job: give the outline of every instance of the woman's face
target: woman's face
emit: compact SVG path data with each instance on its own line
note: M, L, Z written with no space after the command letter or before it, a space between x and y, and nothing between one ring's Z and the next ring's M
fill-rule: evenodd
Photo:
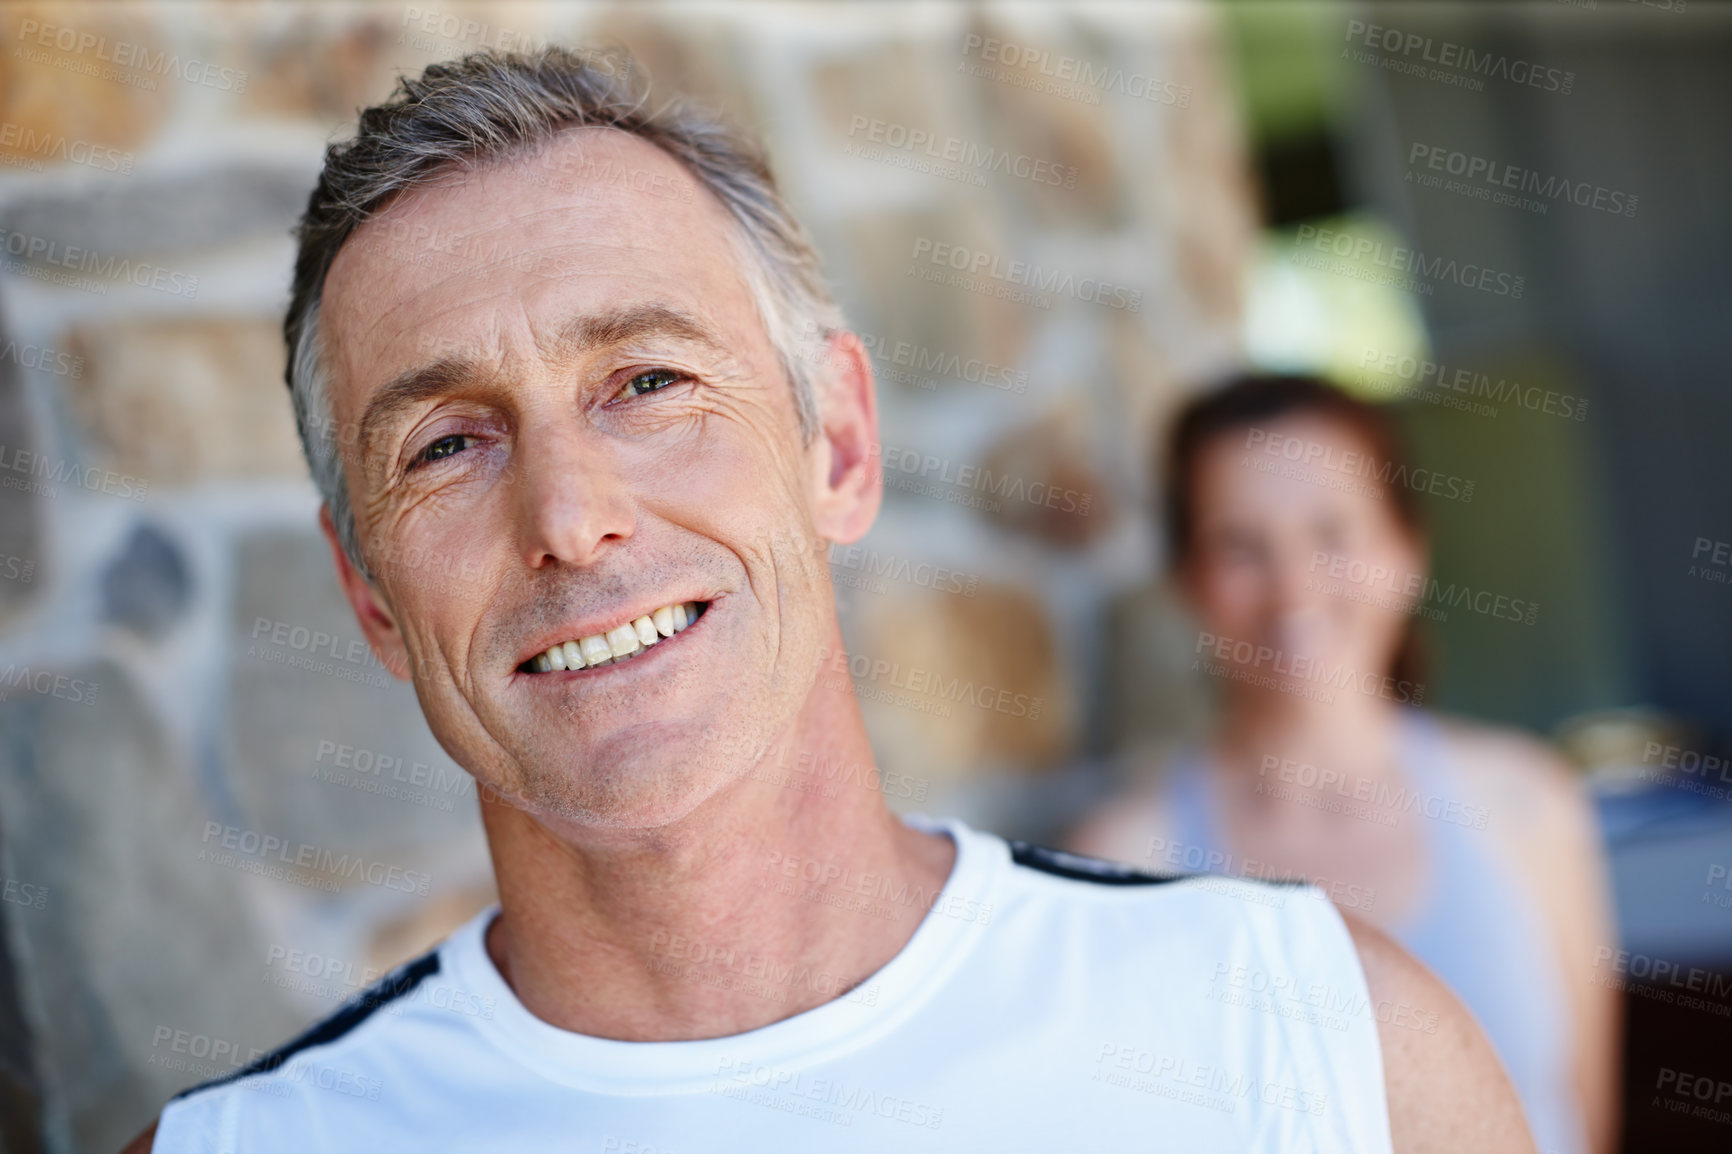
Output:
M1378 479L1387 462L1372 459L1372 446L1348 425L1320 414L1295 414L1220 434L1203 446L1195 465L1195 546L1181 573L1182 583L1211 639L1199 639L1198 654L1217 663L1236 648L1233 664L1278 676L1299 657L1307 660L1300 668L1351 669L1356 679L1387 674L1412 606L1424 596L1426 555L1423 545L1404 530L1386 485Z

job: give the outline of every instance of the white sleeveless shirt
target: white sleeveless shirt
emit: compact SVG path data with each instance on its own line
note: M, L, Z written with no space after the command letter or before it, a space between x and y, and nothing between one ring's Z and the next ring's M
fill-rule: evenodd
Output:
M268 1154L310 1151L676 1154L926 1151L1061 1152L1387 1152L1391 1150L1377 1022L1354 946L1336 909L1313 887L1214 877L1162 878L915 815L906 823L953 837L958 858L936 895L892 891L881 879L815 863L771 862L765 884L872 916L910 899L929 909L911 940L887 965L850 990L837 978L672 938L658 944L662 964L778 999L811 987L838 995L817 1007L743 1034L697 1041L627 1042L569 1033L534 1017L505 984L483 945L492 908L285 1047L227 1078L178 1095L162 1112L154 1151Z

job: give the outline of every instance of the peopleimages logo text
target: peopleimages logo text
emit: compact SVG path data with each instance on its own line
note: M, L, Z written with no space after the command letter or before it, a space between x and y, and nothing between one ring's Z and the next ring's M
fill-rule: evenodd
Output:
M1575 72L1543 66L1492 51L1477 51L1469 46L1416 33L1356 20L1348 20L1344 39L1372 50L1484 78L1498 79L1565 95L1572 92Z
M221 849L249 858L327 875L323 880L362 881L371 885L425 896L429 891L431 874L304 843L291 843L280 837L207 820L201 840L207 847L214 840ZM201 857L223 865L233 863L210 855L208 851L201 851Z
M110 41L108 37L73 27L43 23L31 18L20 21L17 39L30 41L41 48L53 48L69 56L89 56L105 64L158 76L171 76L189 83L240 94L245 92L249 80L247 71L227 68L160 49L154 52L146 45L123 40ZM126 80L124 74L104 78Z
M1636 195L1583 181L1544 175L1537 171L1437 145L1417 141L1411 143L1408 164L1422 164L1429 170L1463 178L1466 182L1482 184L1490 189L1510 189L1555 201L1562 199L1578 206L1628 217L1635 216L1639 200Z
M39 130L30 126L6 121L0 123L0 147L37 157L43 157L125 175L132 174L135 159L133 153L83 140L76 140L48 130Z
M1362 351L1359 363L1362 368L1375 367L1377 372L1416 386L1451 392L1504 404L1514 404L1524 409L1578 421L1584 420L1590 405L1588 398L1527 385L1501 377L1494 379L1486 373L1408 355L1368 348Z
M1005 175L1070 189L1075 188L1079 174L1077 168L977 144L954 136L940 137L928 130L873 118L858 114L852 117L848 135L852 138L864 134L866 141L987 172Z
M1042 78L1082 88L1115 93L1129 97L1181 108L1189 108L1192 95L1191 87L1137 73L1126 73L1124 69L1065 54L1054 55L1050 51L969 32L964 39L962 56L977 55L985 62L1035 74Z
M44 237L0 229L0 248L6 255L35 263L97 276L106 280L130 283L138 287L159 290L173 295L196 298L199 278L147 263L98 253L90 249Z
M1301 224L1296 231L1294 245L1340 258L1365 261L1393 272L1411 274L1429 281L1450 283L1500 296L1522 299L1526 278L1473 263L1462 263L1434 255L1429 257L1422 251L1397 245L1385 245L1382 241L1310 224Z
M1340 450L1335 446L1301 437L1279 433L1257 427L1247 429L1245 448L1249 450L1260 448L1264 455L1356 478L1374 478L1385 488L1401 487L1467 503L1473 499L1476 484L1473 480L1421 467L1410 468L1404 463L1378 459L1371 454L1353 450Z
M914 241L912 256L917 263L922 260L973 277L981 277L1038 292L1071 297L1078 300L1120 310L1135 312L1139 310L1143 293L1094 278L1077 279L1070 273L1019 260L1004 260L996 254L920 237Z
M1318 682L1336 689L1357 690L1368 695L1401 702L1419 704L1426 686L1375 673L1363 673L1345 663L1333 666L1315 655L1287 654L1284 650L1200 631L1194 650L1197 655L1207 654L1220 661L1245 669L1268 671L1293 683Z

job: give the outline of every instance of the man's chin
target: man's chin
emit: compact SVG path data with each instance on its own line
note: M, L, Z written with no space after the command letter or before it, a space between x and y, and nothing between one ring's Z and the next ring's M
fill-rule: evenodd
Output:
M540 765L525 777L523 785L513 794L502 792L501 801L525 811L544 824L577 829L657 829L680 821L710 798L723 783L715 771L696 766L691 760L670 764L665 755L653 757L609 757L580 764Z

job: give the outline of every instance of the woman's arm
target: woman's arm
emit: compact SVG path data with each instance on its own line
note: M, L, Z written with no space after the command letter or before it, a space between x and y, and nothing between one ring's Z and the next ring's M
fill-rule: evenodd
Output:
M1560 977L1575 1033L1573 1080L1589 1150L1596 1154L1609 1154L1616 1149L1620 1129L1622 1005L1618 990L1596 978L1595 960L1602 947L1618 947L1607 865L1590 802L1577 774L1547 746L1524 735L1475 728L1454 730L1461 744L1459 764L1470 765L1490 796L1490 824L1541 904L1547 935L1562 971Z

